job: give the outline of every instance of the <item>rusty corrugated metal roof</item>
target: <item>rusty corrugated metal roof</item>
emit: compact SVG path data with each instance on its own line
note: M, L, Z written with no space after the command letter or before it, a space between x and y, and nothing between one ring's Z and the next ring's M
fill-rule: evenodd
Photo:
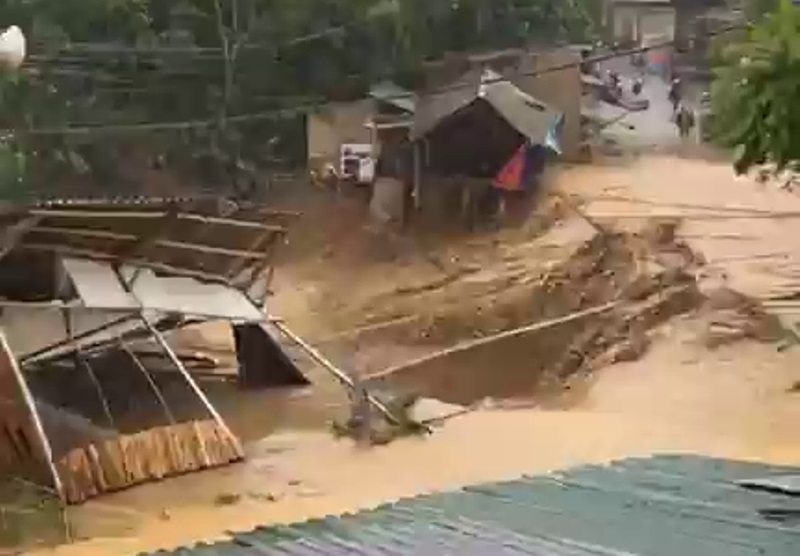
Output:
M361 554L366 555L431 555L450 554L487 556L521 554L548 556L795 556L800 553L800 498L783 494L749 490L738 485L736 481L798 473L797 469L695 457L662 456L654 458L625 460L608 466L588 466L562 473L467 488L457 492L426 496L380 507L376 510L285 526L262 527L247 533L236 534L228 541L152 554L176 556L313 555Z

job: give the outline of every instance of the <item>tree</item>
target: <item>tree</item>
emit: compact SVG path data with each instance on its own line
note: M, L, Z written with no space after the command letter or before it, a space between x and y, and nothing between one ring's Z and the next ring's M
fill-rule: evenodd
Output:
M743 8L744 8L744 13L748 20L754 22L760 22L768 14L774 12L777 8L780 0L745 0Z
M783 0L777 10L751 29L744 41L728 46L723 55L723 64L717 69L712 90L712 134L722 145L736 149L735 168L740 174L758 166L769 165L779 172L787 169L794 170L800 169L800 105L797 101L800 96L800 9L787 0Z
M421 60L454 51L506 48L532 40L579 39L592 29L585 8L591 0L236 0L6 0L0 4L0 24L18 24L29 39L30 58L18 78L0 81L0 129L7 130L5 146L15 157L1 167L19 172L30 191L61 189L71 179L108 188L124 179L136 182L123 168L148 166L125 162L143 155L175 171L190 173L189 181L228 182L230 168L296 163L302 158L303 112L290 108L363 96L372 82L384 78L405 80L412 86ZM256 118L239 117L254 112L262 115Z

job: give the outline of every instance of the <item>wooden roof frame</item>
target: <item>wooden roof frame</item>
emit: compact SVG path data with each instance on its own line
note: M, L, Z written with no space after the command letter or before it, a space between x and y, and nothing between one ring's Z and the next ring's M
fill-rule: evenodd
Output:
M242 290L250 289L262 273L268 272L273 260L273 252L288 230L283 221L295 214L266 210L260 207L235 207L231 210L206 210L201 212L190 206L186 211L179 205L166 202L149 204L91 204L87 202L19 208L0 214L0 260L14 250L48 252L56 255L79 257L121 265L132 265L175 276L184 276L204 281L220 283ZM235 245L220 245L220 238L235 237L227 242ZM181 234L181 228L189 230Z

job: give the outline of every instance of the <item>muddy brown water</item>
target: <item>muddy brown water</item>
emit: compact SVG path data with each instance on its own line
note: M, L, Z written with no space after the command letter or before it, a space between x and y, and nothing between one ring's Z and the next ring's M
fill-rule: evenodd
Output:
M800 377L798 352L777 353L773 347L744 342L709 352L695 341L694 323L687 317L660 328L652 349L642 360L615 365L592 377L565 409L561 406L503 411L482 410L451 421L427 440L409 439L367 452L330 438L325 423L346 408L341 389L320 373L312 390L241 394L225 383L203 383L237 433L248 440L248 462L229 468L191 475L122 492L72 510L71 519L80 542L45 554L92 556L128 554L223 536L226 530L244 530L260 524L287 522L367 507L401 497L586 463L659 452L687 452L792 464L800 464L800 439L795 426L800 419L799 399L788 391ZM301 257L297 267L287 268L272 308L311 341L388 317L418 314L424 324L362 337L361 344L329 342L319 344L342 364L373 372L440 349L453 339L498 330L509 325L495 315L523 313L514 323L531 318L530 297L534 284L512 280L504 302L494 289L517 273L540 274L542 251L521 235L436 252L447 269L453 258L482 269L448 295L398 294L409 275L415 282L440 280L442 271L429 263L404 260L356 265L352 250L339 267L336 258ZM737 202L751 206L791 204L768 192L760 197L733 179L728 169L694 161L652 159L629 166L570 169L558 176L568 190L590 196L609 191L664 202ZM682 232L704 237L691 244L712 260L775 251L776 244L791 254L800 247L790 234L762 221L726 223L693 223ZM764 264L740 260L728 266L732 282L752 296L789 283L786 273L770 282ZM429 338L419 337L441 312L432 307L464 306L462 324L452 324L455 334L429 332ZM642 207L619 201L595 201L588 207L606 222L620 215L626 223ZM498 374L507 354L483 357L484 368ZM761 237L734 245L727 235L745 233ZM522 347L518 357L530 365L538 356ZM441 391L449 390L448 380L428 378ZM237 501L220 507L218 497L232 494ZM485 270L493 275L486 286L477 280ZM710 190L724 187L725 195Z

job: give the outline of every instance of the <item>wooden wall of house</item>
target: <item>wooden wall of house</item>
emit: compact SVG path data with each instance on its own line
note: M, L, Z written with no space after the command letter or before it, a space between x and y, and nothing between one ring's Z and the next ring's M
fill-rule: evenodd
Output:
M338 167L341 145L347 143L370 143L372 139L372 133L365 125L372 117L374 113L374 102L371 98L347 103L332 103L307 116L307 134L309 165L312 169L320 167L326 163L331 163Z
M564 124L562 132L561 143L564 158L568 160L576 158L579 154L581 139L581 129L580 110L583 90L579 68L580 54L572 49L564 48L556 50L534 53L523 56L518 63L515 76L511 79L520 89L553 107L564 115ZM564 66L569 66L555 71L545 71L549 69ZM530 74L544 71L546 72L534 75Z

